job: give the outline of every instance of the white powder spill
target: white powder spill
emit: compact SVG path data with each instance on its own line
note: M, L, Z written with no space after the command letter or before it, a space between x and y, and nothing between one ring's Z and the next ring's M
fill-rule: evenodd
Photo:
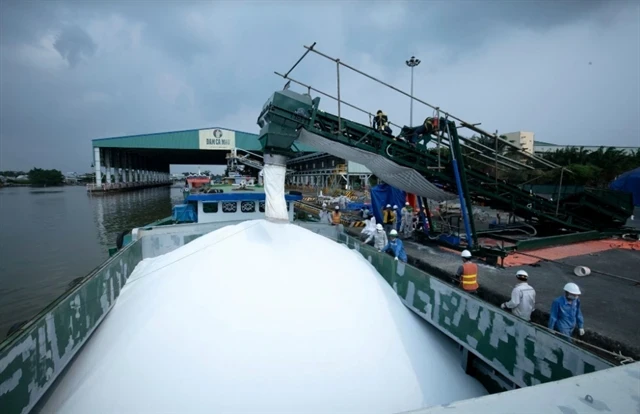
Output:
M408 310L368 261L343 246L296 225L257 220L221 228L167 254L140 262L127 282L114 307L56 385L42 412L87 413L182 412L271 413L393 413L485 395L484 387L461 370L459 350L449 339Z

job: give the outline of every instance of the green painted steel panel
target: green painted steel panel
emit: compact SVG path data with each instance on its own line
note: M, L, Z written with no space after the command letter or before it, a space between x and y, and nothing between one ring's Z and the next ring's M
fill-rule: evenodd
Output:
M199 129L190 130L156 133L117 137L110 138L94 139L92 142L93 147L110 148L133 148L156 149L199 149ZM236 143L236 147L242 149L249 151L262 152L262 146L256 134L239 131L235 131ZM299 144L297 150L307 152L315 152L315 149Z
M612 364L504 311L435 278L409 265L394 260L391 256L379 253L371 247L341 232L337 240L358 251L367 259L394 289L406 306L467 349L520 387L544 383L609 368Z
M28 324L23 327L21 332L5 340L0 346L0 412L4 414L23 413L29 412L51 385L111 309L132 271L142 258L141 244L137 242L128 246L86 277L84 281L73 289L67 292L46 308Z

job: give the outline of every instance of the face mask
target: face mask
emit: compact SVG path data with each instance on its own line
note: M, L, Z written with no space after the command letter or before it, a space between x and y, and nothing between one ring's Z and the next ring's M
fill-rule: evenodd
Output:
M578 297L576 296L571 294L567 294L567 296L566 296L568 300L574 300Z

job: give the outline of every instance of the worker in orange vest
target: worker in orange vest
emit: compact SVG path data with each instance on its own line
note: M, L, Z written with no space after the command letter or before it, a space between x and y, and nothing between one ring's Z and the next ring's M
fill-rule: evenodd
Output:
M335 211L331 214L332 225L339 225L341 221L341 214L339 206L335 206Z
M463 250L461 254L462 259L463 263L458 269L456 274L457 280L460 284L460 287L465 291L471 293L476 293L479 286L477 279L478 268L476 264L471 262L472 254L467 250Z

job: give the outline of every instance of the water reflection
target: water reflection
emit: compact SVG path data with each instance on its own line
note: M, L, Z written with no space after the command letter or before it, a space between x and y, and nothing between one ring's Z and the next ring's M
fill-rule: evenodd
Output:
M0 340L13 323L29 318L65 291L70 281L88 273L108 258L108 248L114 246L120 232L144 225L170 215L172 204L180 203L182 199L181 188L155 188L123 193L100 195L88 195L84 187L80 186L58 188L33 189L26 187L0 188Z

